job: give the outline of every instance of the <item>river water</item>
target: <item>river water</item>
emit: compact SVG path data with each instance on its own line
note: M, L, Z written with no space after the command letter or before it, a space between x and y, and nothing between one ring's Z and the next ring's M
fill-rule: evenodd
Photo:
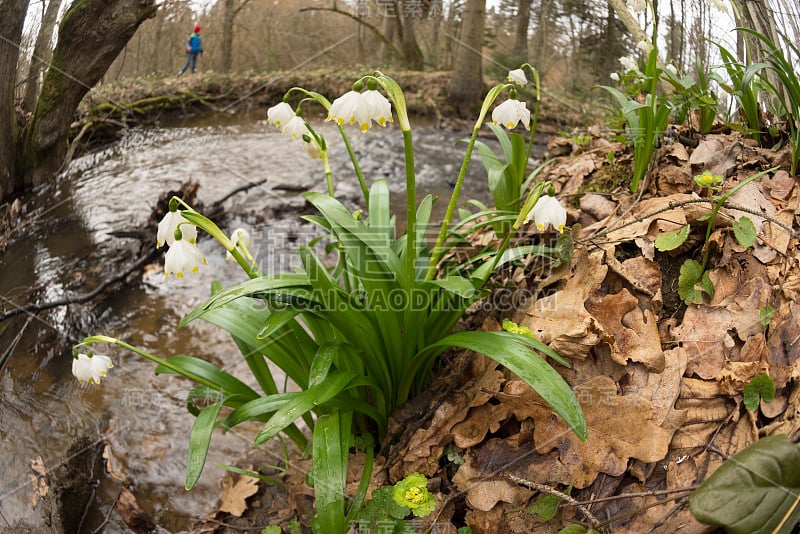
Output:
M68 460L66 450L78 435L87 435L110 457L109 470L124 480L146 510L162 526L174 532L186 528L190 520L215 512L223 470L211 463L234 464L250 447L257 428L248 425L225 435L215 434L204 474L192 492L183 491L188 436L193 420L183 405L190 383L178 377L153 374L153 365L140 357L100 345L95 352L108 348L115 365L101 385L81 385L72 376L69 346L90 334L103 334L120 338L163 357L185 353L205 358L244 380L248 375L247 366L226 334L199 321L177 330L179 320L207 297L211 280L220 279L228 286L245 279L239 268L223 260L223 250L210 239L199 239L199 246L210 262L197 275L164 279L160 259L146 269L143 277L97 306L70 305L33 315L24 314L0 323L0 346L7 359L0 373L0 530L24 520L34 528L41 527L35 490L42 469L49 472ZM238 117L218 118L173 127L130 131L115 145L76 160L56 182L28 199L27 224L35 238L14 241L0 259L0 294L4 311L28 301L45 302L87 292L114 273L107 270L122 258L133 261L142 242L119 233L141 231L159 195L190 179L200 184L198 198L207 206L238 187L266 179L264 184L226 200L227 232L240 225L250 230L260 264L268 271L286 270L297 264L295 248L314 233L298 216L309 211L298 191L326 189L320 162L309 158L299 141L291 141L263 121ZM460 165L465 145L454 145L467 134L424 125L413 128L419 193L440 195L438 214L442 213ZM351 139L368 181L388 178L399 217L403 216L405 174L400 130L393 126L355 135ZM321 127L331 146L331 164L338 197L353 207L360 205L360 190L335 127ZM109 513L119 492L118 484L107 474L97 488L96 504L86 511L82 531L91 532L100 526L109 532L125 531L116 513ZM488 201L484 169L473 160L462 197ZM33 298L28 291L32 286L38 290ZM31 468L40 459L42 467Z

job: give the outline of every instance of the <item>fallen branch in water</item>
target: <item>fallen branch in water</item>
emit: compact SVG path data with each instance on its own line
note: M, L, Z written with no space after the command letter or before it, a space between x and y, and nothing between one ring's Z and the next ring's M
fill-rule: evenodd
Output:
M0 322L12 317L25 313L33 314L57 307L73 304L79 304L84 303L94 298L111 285L120 281L128 276L133 272L141 268L155 257L157 252L154 247L150 251L128 267L127 269L119 274L104 281L93 290L85 294L75 295L52 301L39 304L29 304L18 306L7 311L0 312Z

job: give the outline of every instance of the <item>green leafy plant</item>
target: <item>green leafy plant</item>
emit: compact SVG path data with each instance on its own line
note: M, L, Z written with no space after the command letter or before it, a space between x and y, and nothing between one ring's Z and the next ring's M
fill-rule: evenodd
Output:
M722 526L731 534L790 534L800 518L800 447L790 441L786 435L776 435L763 438L733 456L703 482L701 486L690 495L689 500L691 512L700 521L707 524Z
M788 128L790 142L792 147L791 174L796 174L800 160L800 79L797 74L796 65L800 58L800 50L787 35L781 34L787 47L795 56L791 59L787 58L781 48L765 36L751 29L739 28L740 31L754 36L765 44L769 51L766 60L766 65L760 64L753 65L749 68L764 66L774 72L780 82L780 87L773 87L768 78L759 71L760 75L775 97L781 102Z
M774 383L768 374L759 374L752 378L744 390L743 395L745 407L752 412L757 410L761 399L768 403L774 400L776 391Z
M378 72L356 82L353 90L331 103L319 94L299 88L290 89L282 103L268 110L270 121L283 127L284 133L316 147L323 159L328 145L299 115L307 102L322 105L338 125L362 188L366 210L351 211L333 197L331 169L324 164L328 193L309 192L302 196L319 214L305 216L323 235L298 248L302 269L291 273L263 274L253 261L243 234L228 237L216 224L177 198L172 199L162 241L171 244L165 262L165 274L197 270L203 259L190 237L196 226L216 239L251 279L228 288L215 284L210 298L181 321L181 326L200 318L230 332L262 392L258 392L237 378L200 358L182 355L164 359L113 338L92 335L72 349L82 376L95 378L95 363L104 374L107 362L87 349L95 343L111 343L156 362L156 373L178 373L199 384L190 392L190 410L196 418L189 440L186 489L194 487L203 469L214 428L227 431L251 419L264 424L253 441L257 446L282 432L313 457L308 480L314 487L317 513L311 526L318 532L341 534L361 515L374 461L373 443L384 441L391 412L424 389L438 357L451 347L476 351L496 360L530 384L580 438L586 439L586 423L572 389L540 354L566 365L559 355L533 336L513 332L451 331L469 307L487 294L484 287L494 269L526 252L510 247L512 236L531 212L562 230L563 222L553 222L566 214L556 199L546 194L547 182L533 184L497 250L465 274L447 268L441 259L453 239L450 225L477 136L491 105L501 92L514 89L510 84L500 84L488 92L466 148L466 153L433 248L429 249L423 230L430 220L433 198L429 195L417 204L412 136L403 92L393 79ZM403 137L406 168L406 234L396 232L387 182L379 179L368 187L342 126L352 122L365 132L373 121L384 124L392 119L389 103L376 89L381 88L394 106ZM365 451L364 471L355 497L346 501L345 486L349 454L353 447ZM300 391L280 391L266 362L277 366ZM512 98L499 105L517 112L526 105ZM311 442L295 423L301 419L311 430ZM294 94L302 97L295 110L288 102ZM547 203L549 212L533 209ZM423 496L419 506L432 502ZM409 489L406 496L421 497Z
M496 213L477 203L482 212L491 218L493 227L498 235L505 235L521 210L524 199L532 183L541 171L550 161L542 163L532 173L526 174L533 141L537 128L540 103L540 82L537 70L531 68L534 78L535 108L530 122L527 142L521 134L514 132L507 132L495 119L494 124L488 124L500 144L502 155L498 156L487 144L479 140L473 142L488 176L488 187L493 196ZM516 97L515 89L511 88L511 99Z
M633 145L634 155L634 167L631 182L631 192L637 192L641 181L645 178L657 145L658 140L665 130L670 116L671 108L671 102L659 94L659 82L663 71L657 66L658 58L657 46L650 49L641 78L641 94L644 102L637 101L637 96L630 96L613 87L607 86L598 86L608 92L614 98L624 117L626 125L626 132Z
M718 82L722 79L714 73L707 73L701 59L697 58L695 65L695 77L688 74L681 75L674 67L667 67L662 72L662 78L673 86L674 92L669 96L671 111L676 123L681 124L686 122L689 115L692 111L697 111L699 133L706 133L710 131L718 110L718 99L716 93L710 85L711 80Z
M723 65L726 70L731 83L727 84L723 80L719 80L720 87L733 97L738 104L738 115L745 124L745 132L753 137L756 141L761 142L762 125L759 101L759 85L756 73L766 65L760 64L746 65L740 61L721 44L715 43L723 60Z
M706 172L694 177L695 182L702 187L708 189L708 196L713 208L705 219L707 221L702 260L701 262L691 259L685 260L681 267L678 282L678 294L685 304L698 304L702 302L704 294L714 297L714 287L706 268L709 255L708 243L712 233L717 215L728 199L740 189L754 180L777 169L772 168L747 178L723 194L719 184L723 182L723 178ZM655 242L655 247L660 251L664 252L676 249L684 244L690 233L691 225L684 225L680 229L665 232L658 236ZM757 233L754 223L747 216L743 216L733 224L734 235L743 246L749 247L754 244Z

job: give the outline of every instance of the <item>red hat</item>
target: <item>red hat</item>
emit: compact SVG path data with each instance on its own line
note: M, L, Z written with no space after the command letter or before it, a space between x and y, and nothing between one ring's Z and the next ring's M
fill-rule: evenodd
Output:
M198 24L199 25L195 25L194 29L194 33L199 33L201 31L202 27L202 26Z

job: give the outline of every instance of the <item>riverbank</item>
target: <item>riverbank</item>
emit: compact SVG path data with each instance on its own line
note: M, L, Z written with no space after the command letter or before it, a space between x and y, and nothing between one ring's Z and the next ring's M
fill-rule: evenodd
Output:
M370 71L363 69L345 69L325 69L263 73L238 73L228 74L205 72L180 77L128 79L99 85L90 91L79 108L79 119L73 124L72 133L84 149L113 140L122 128L174 123L187 117L215 114L256 113L265 115L266 108L280 102L286 92L294 86L316 91L332 100L352 89L352 82ZM448 101L447 90L451 77L451 72L403 71L387 71L403 88L410 116L441 122L452 121L469 130L478 110L467 119L460 119ZM540 112L540 122L553 131L588 123L591 107L545 91ZM322 110L310 105L303 109L309 114L323 115ZM497 83L502 80L487 80L487 83Z

